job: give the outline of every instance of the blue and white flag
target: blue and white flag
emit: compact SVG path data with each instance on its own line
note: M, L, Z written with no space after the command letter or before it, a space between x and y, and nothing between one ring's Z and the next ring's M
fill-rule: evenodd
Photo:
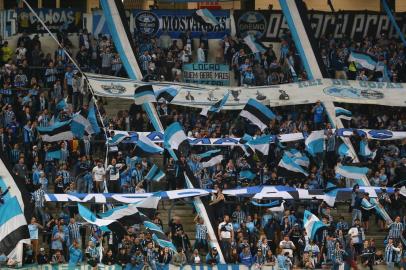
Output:
M350 150L348 146L344 143L343 143L339 146L338 151L338 153L340 157L344 157L351 156Z
M203 168L210 167L219 164L223 160L223 156L220 149L216 149L218 150L211 150L204 153L198 155L199 158Z
M63 140L67 140L69 141L73 139L74 135L71 129L71 120L67 121L61 122L55 122L53 125L45 127L37 127L37 130L41 136L42 140L46 142L54 142Z
M249 151L251 155L255 152L261 160L263 159L267 159L269 153L269 149L271 140L271 136L269 135L263 135L263 136L253 139L249 140L245 145L248 146L251 151Z
M350 121L352 118L352 112L341 107L335 107L335 114L336 118L342 119Z
M108 219L98 218L94 213L84 206L80 204L78 204L78 210L81 217L87 222L94 225L98 226L102 231L109 232L113 232L119 235L124 235L127 233L125 229L121 223L116 220L112 219Z
M305 143L306 147L306 151L313 156L315 156L319 153L323 153L325 149L325 139L324 130L318 130L320 131L315 131L311 132L309 136L306 138Z
M314 240L317 232L320 229L327 226L323 223L323 222L319 220L319 218L307 210L304 211L303 226L307 234L310 238L310 239Z
M356 63L362 67L371 70L375 70L375 69L377 65L377 60L372 56L366 53L352 51L349 56L348 61L351 61Z
M145 177L145 180L149 181L158 182L163 178L165 177L165 173L161 170L160 171L159 167L154 164L151 168L150 170Z
M207 116L208 113L216 113L220 112L220 111L223 107L227 101L227 100L229 96L229 91L222 99L216 102L216 103L209 107L203 108L200 114L200 115Z
M361 179L364 177L365 177L369 170L367 167L346 166L344 166L346 165L337 165L336 168L336 174L338 174L346 178L353 179Z
M363 139L363 140L360 141L359 150L359 155L363 157L368 158L374 159L376 155L376 151L371 151L368 144L368 141Z
M71 125L71 130L75 137L81 139L85 134L85 133L89 134L93 134L93 130L92 125L88 119L88 112L86 112L82 110L73 115Z
M254 53L262 53L266 52L266 49L260 44L256 42L254 37L251 35L247 35L244 39L245 44L249 47L253 54Z
M216 26L220 23L219 22L213 14L207 9L199 9L195 11L195 13L191 16L195 17L193 18L198 21L202 24L207 25Z
M299 150L293 148L284 152L284 154L285 154L291 158L295 163L303 167L308 167L310 163L309 158L301 153Z
M32 195L27 191L26 181L23 177L15 175L14 174L6 156L5 153L0 153L0 185L3 194L2 198L4 203L0 203L0 253L4 253L9 258L15 258L19 261L22 262L23 248L22 243L30 244L30 238L29 231L27 226L33 214L33 210L34 206L32 202Z
M178 122L174 122L168 127L167 128L164 133L164 147L169 150L173 150L177 155L180 154L186 154L188 153L190 149L190 145L187 137L182 127Z
M176 248L174 245L165 234L161 228L150 220L145 220L143 223L144 227L152 234L152 238L159 246L163 248L167 247L174 252L177 252Z
M61 158L62 153L60 149L56 149L58 150L48 151L46 153L46 160L51 160L49 159L56 160L60 160Z
M276 115L267 107L261 103L254 99L250 98L249 100L243 109L240 113L240 116L246 119L252 123L253 124L259 127L261 131L262 131L267 128L271 121L271 120L276 118Z
M96 112L96 108L94 103L93 100L89 103L88 114L87 118L89 122L92 129L92 133L88 133L91 134L97 134L101 131L97 120Z
M287 154L285 152L278 165L278 167L282 168L288 171L286 174L289 174L289 171L294 173L298 173L303 175L307 177L308 175L308 173L302 166L295 162L296 161Z
M135 154L136 156L145 157L156 154L160 154L162 153L164 149L153 142L147 137L145 135L139 134L138 135L138 140L136 144L135 151L134 155Z
M107 143L111 146L115 146L122 142L124 140L130 137L131 136L127 133L118 133L120 134L116 134L112 137L108 138Z
M155 91L156 100L159 101L162 99L169 103L175 98L179 91L179 89L173 86L168 86Z
M136 87L136 89L134 91L134 103L137 105L141 105L145 103L157 102L156 101L156 99L154 91L152 85L143 85Z

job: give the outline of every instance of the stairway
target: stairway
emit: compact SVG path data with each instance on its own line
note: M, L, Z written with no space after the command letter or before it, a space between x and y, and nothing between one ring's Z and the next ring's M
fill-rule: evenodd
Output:
M370 217L369 222L369 231L365 234L366 240L374 239L376 244L376 249L379 250L384 250L384 240L387 235L387 231L381 232L383 231L379 231L379 226L375 222L375 216L373 213ZM331 210L331 214L333 215L334 221L338 221L340 216L343 216L345 220L349 225L351 228L352 215L348 210L348 203L337 203L336 208Z

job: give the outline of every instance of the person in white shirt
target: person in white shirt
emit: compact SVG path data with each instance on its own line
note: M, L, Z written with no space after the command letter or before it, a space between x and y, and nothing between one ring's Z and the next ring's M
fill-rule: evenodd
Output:
M200 46L197 51L197 59L199 63L203 63L206 62L206 58L204 50L204 43L201 43Z
M103 166L101 161L98 161L96 166L92 169L92 173L94 185L96 192L101 192L101 183L105 180L105 176L106 172Z
M293 250L296 249L296 248L293 242L291 241L290 240L288 235L285 235L283 240L279 243L279 247L282 249L281 254L289 253L289 258L293 259Z
M111 193L119 193L120 191L120 181L119 183L120 175L120 169L124 166L121 164L117 164L117 163L116 159L113 158L110 165L107 167L106 171L108 178L108 191Z
M219 224L218 227L218 233L220 240L220 241L226 262L230 262L231 258L231 245L233 241L234 237L234 232L233 225L230 221L230 219L228 215L224 215L224 221Z

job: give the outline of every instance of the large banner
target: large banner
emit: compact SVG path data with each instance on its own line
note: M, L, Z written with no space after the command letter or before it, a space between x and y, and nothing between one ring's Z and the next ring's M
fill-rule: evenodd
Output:
M61 9L60 8L56 9L40 8L42 9L35 9L38 15L44 22L48 28L52 31L77 32L82 28L82 12L71 8ZM45 33L46 31L35 16L27 9L18 9L18 31L21 32L26 31L29 33Z
M194 63L190 64L183 64L183 81L187 83L193 83L211 85L226 86L230 85L230 75L229 66L224 64L199 63Z
M230 26L230 12L227 10L215 10L211 11L220 23L220 24L214 27L210 25L203 25L194 19L193 16L194 10L127 10L126 15L129 21L130 31L138 33L145 34L149 36L160 36L162 32L166 32L173 38L179 38L180 34L190 30L193 38L199 38L202 32L206 30L208 39L219 39L224 37L229 32ZM93 32L96 36L100 33L105 34L109 34L106 22L103 13L99 11L93 11Z
M199 108L203 108L212 105L230 91L230 95L222 110L241 110L250 98L254 98L264 104L272 107L305 104L313 104L319 100L322 102L336 102L360 104L371 104L378 105L406 107L406 84L386 82L357 81L334 79L319 79L286 84L255 87L228 87L170 82L144 82L108 76L87 73L90 84L94 90L96 95L101 96L130 99L133 100L135 87L145 84L152 84L155 92L169 86L179 89L178 93L170 104Z
M309 18L312 30L316 38L326 36L331 34L334 38L343 38L347 37L359 41L368 36L375 38L379 38L383 33L389 38L398 38L396 31L385 13L374 12L370 11L340 11L335 13L318 11L309 11ZM248 34L256 36L260 41L267 42L272 42L279 41L289 27L281 11L267 11L269 10L250 11L236 10L234 13L237 33L242 37ZM402 32L406 35L406 13L396 13L396 20Z
M17 12L14 10L0 10L0 34L3 38L7 38L16 34L17 30Z

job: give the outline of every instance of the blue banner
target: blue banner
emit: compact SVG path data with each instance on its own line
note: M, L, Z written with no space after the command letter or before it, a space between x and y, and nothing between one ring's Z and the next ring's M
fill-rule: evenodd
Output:
M230 75L229 66L224 64L197 63L190 64L183 64L183 81L187 83L193 83L211 85L226 86L230 85Z
M162 32L167 31L171 38L179 38L181 34L191 30L192 38L199 38L203 31L207 31L207 39L221 39L230 31L230 14L229 10L212 10L211 12L219 22L218 26L204 25L194 19L193 13L194 15L195 10L127 10L126 12L131 32L138 34L144 34L150 36L160 36ZM105 18L103 14L100 10L93 11L93 27L92 31L96 37L99 33L104 34L109 34Z

